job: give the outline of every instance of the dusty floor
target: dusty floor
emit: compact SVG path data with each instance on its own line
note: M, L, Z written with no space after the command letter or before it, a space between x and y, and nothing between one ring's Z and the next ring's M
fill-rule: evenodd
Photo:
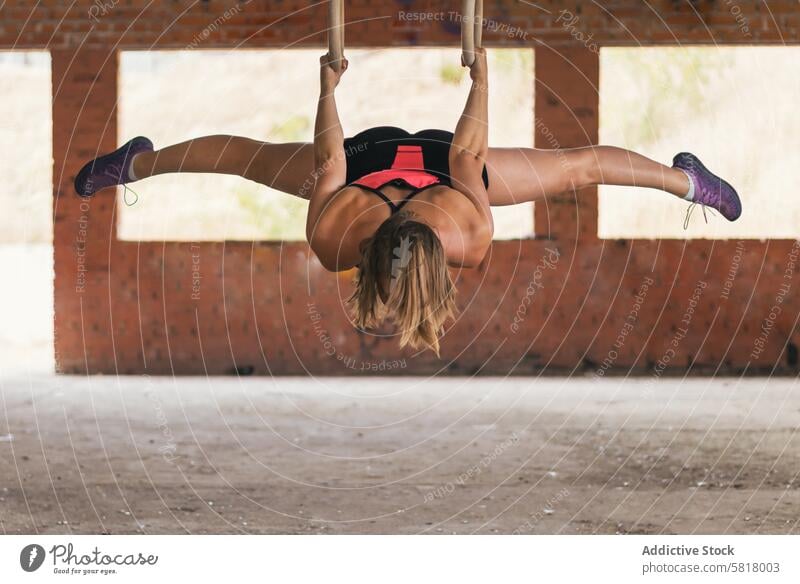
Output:
M88 378L41 376L0 381L0 526L3 533L499 533L797 533L800 516L800 435L800 392L793 380L623 380L501 379L395 380Z

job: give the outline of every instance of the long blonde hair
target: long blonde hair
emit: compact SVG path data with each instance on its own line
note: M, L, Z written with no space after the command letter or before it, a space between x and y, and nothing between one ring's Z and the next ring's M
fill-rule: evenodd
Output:
M421 222L409 219L406 213L397 213L385 221L371 238L362 245L362 257L355 280L355 290L349 301L353 306L356 325L361 328L373 328L387 318L394 322L400 331L400 346L427 347L439 355L439 337L446 321L456 314L455 296L456 288L450 276L443 247L438 237L431 227Z

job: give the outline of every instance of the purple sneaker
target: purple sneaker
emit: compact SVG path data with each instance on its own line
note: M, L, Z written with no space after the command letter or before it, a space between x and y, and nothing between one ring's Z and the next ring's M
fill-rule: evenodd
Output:
M77 175L74 182L76 193L82 197L90 197L99 190L112 186L121 185L130 182L130 167L133 156L139 153L154 150L152 142L147 138L139 136L131 140L113 152L95 159L84 166Z
M734 221L740 217L742 210L741 201L735 189L728 183L708 170L694 154L684 152L676 155L673 160L673 168L677 168L686 172L694 182L695 192L692 202L718 210L728 221Z

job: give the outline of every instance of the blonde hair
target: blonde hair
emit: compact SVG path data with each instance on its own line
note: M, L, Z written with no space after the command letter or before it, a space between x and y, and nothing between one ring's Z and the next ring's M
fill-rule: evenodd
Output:
M400 346L423 347L431 349L439 356L439 337L446 321L456 314L455 298L456 288L450 276L443 246L433 229L424 223L408 219L408 214L397 213L385 221L371 238L362 245L362 257L355 280L355 290L349 301L353 306L356 325L361 328L373 328L389 317L400 330Z

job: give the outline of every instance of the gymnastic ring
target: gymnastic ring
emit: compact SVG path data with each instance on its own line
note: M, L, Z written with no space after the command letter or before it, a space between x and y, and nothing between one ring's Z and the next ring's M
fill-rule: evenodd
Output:
M475 48L481 46L482 42L483 4L483 0L463 0L462 7L461 37L462 41L462 63L467 66L472 66L475 60Z
M344 0L330 0L329 7L328 50L331 61L331 65L337 72L341 71L344 55Z

